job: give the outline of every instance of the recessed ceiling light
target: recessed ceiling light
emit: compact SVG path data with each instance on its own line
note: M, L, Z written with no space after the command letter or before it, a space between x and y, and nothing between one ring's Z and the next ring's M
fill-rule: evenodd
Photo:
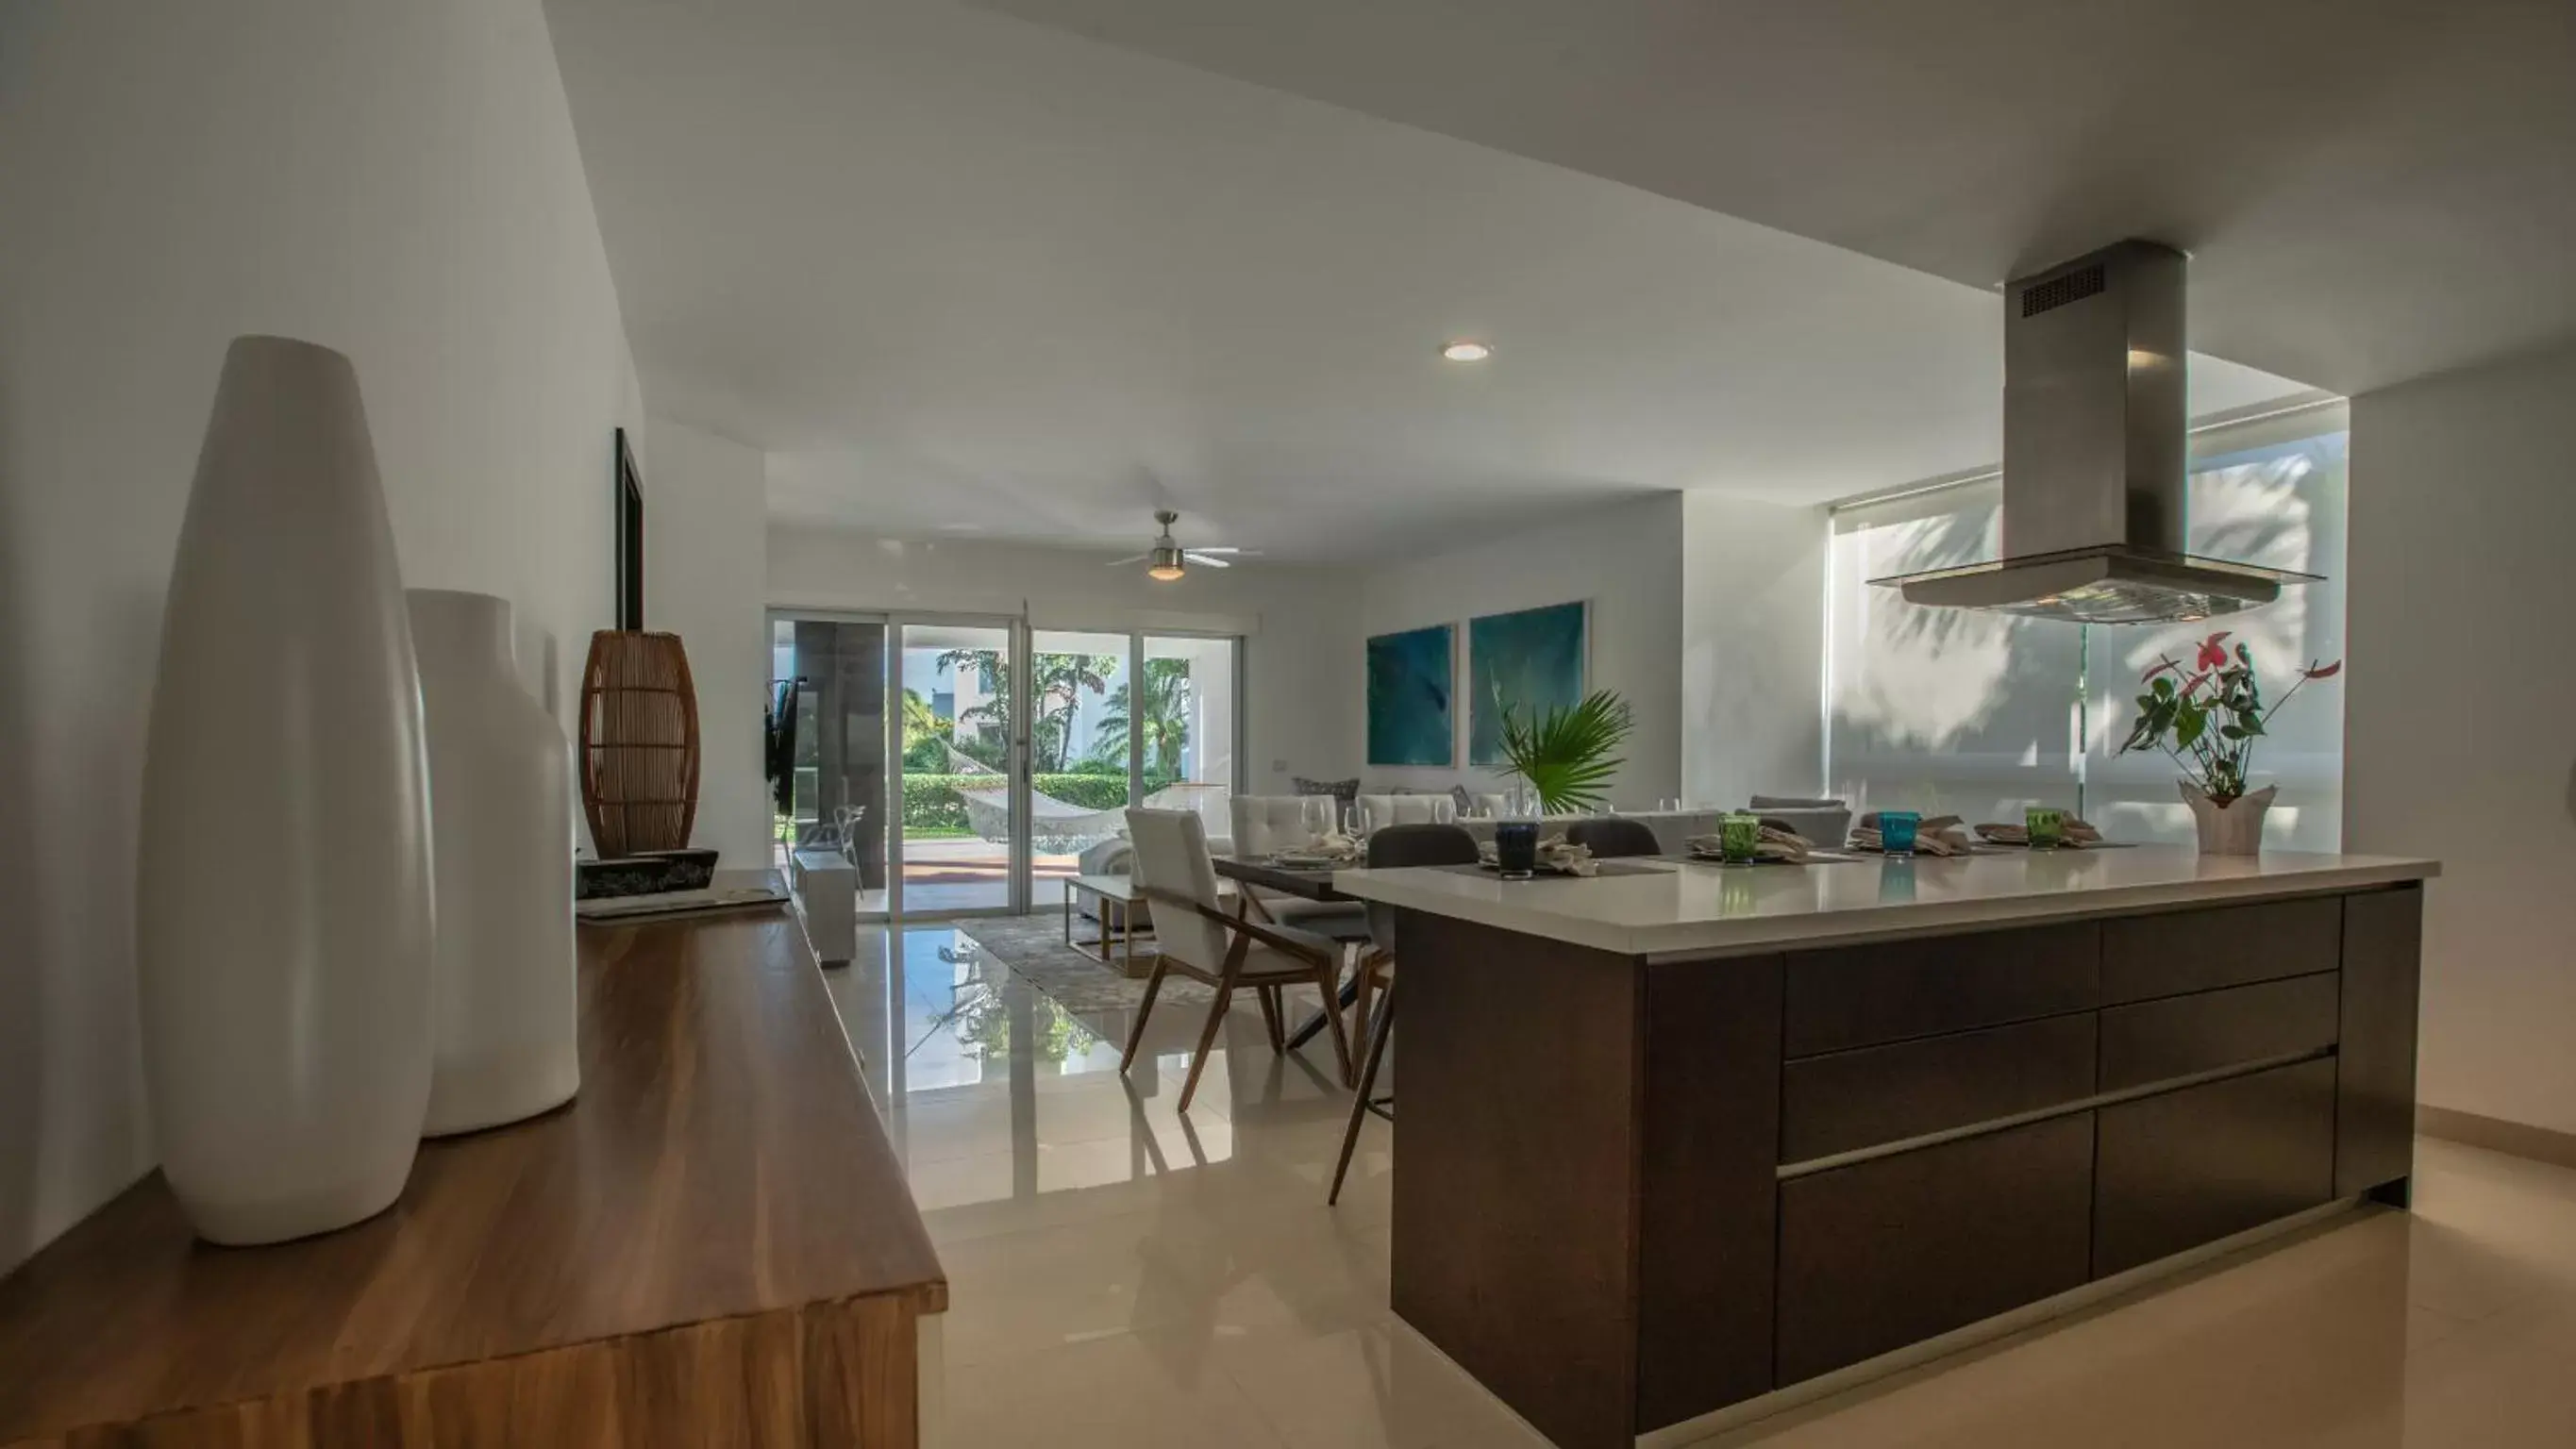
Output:
M1482 362L1491 356L1491 348L1484 343L1468 340L1448 342L1441 350L1442 358L1453 362L1464 363Z

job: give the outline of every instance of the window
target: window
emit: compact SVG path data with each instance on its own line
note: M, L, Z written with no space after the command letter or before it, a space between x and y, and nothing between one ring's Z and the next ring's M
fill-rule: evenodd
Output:
M2176 766L2162 755L2116 755L2131 721L2138 676L2168 652L2180 657L2204 635L2222 627L2250 645L2277 697L2301 663L2342 657L2347 434L2342 403L2196 431L2190 482L2190 551L2325 575L2324 581L2287 589L2278 604L2210 624L2147 627L2093 626L1909 605L1868 579L2000 556L2001 484L1993 477L1835 510L1829 563L1827 779L1858 810L1898 806L1980 820L2016 820L2026 804L2070 804L2114 839L2190 841L2192 819L2175 792ZM2281 786L2266 841L2280 849L2340 849L2342 700L2339 687L2317 685L2281 714L2255 760L2256 774Z

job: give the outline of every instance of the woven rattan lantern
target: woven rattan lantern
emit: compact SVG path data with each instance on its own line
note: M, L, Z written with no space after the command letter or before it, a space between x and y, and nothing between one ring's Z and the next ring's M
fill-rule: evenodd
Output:
M682 849L690 839L699 789L701 754L699 723L693 681L681 637L670 633L606 630L593 634L583 672L580 725L580 788L593 840L603 859Z

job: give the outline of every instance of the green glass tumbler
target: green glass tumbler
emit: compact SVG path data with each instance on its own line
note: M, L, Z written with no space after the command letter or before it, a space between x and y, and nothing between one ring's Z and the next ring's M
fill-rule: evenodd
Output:
M2026 828L2028 847L2034 850L2055 850L2064 843L2064 812L2055 808L2031 807L2026 810Z
M1724 817L1721 827L1723 856L1726 863L1749 864L1756 859L1761 836L1760 818L1752 813L1734 812Z

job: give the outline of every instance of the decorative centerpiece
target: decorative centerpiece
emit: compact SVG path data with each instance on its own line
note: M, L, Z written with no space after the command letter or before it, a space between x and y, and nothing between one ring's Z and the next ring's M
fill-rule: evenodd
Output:
M579 750L579 788L599 856L609 859L683 850L691 838L700 780L700 734L694 685L684 646L677 634L605 629L594 634L583 672Z
M1604 804L1608 785L1625 761L1615 753L1634 729L1630 706L1616 693L1606 689L1593 691L1572 707L1558 706L1539 715L1503 705L1500 728L1500 748L1507 762L1505 773L1521 777L1528 785L1541 814L1566 814Z
M2140 713L2120 753L2152 748L2164 750L2183 770L2180 795L2193 810L2203 853L2246 855L2259 853L2265 816L2278 786L2248 791L2252 754L2272 715L2309 681L2334 677L2343 665L2312 663L2300 669L2298 680L2278 699L2266 705L2249 648L2241 642L2227 649L2228 631L2220 631L2201 642L2191 670L2167 657L2141 677L2148 688L2136 698Z

